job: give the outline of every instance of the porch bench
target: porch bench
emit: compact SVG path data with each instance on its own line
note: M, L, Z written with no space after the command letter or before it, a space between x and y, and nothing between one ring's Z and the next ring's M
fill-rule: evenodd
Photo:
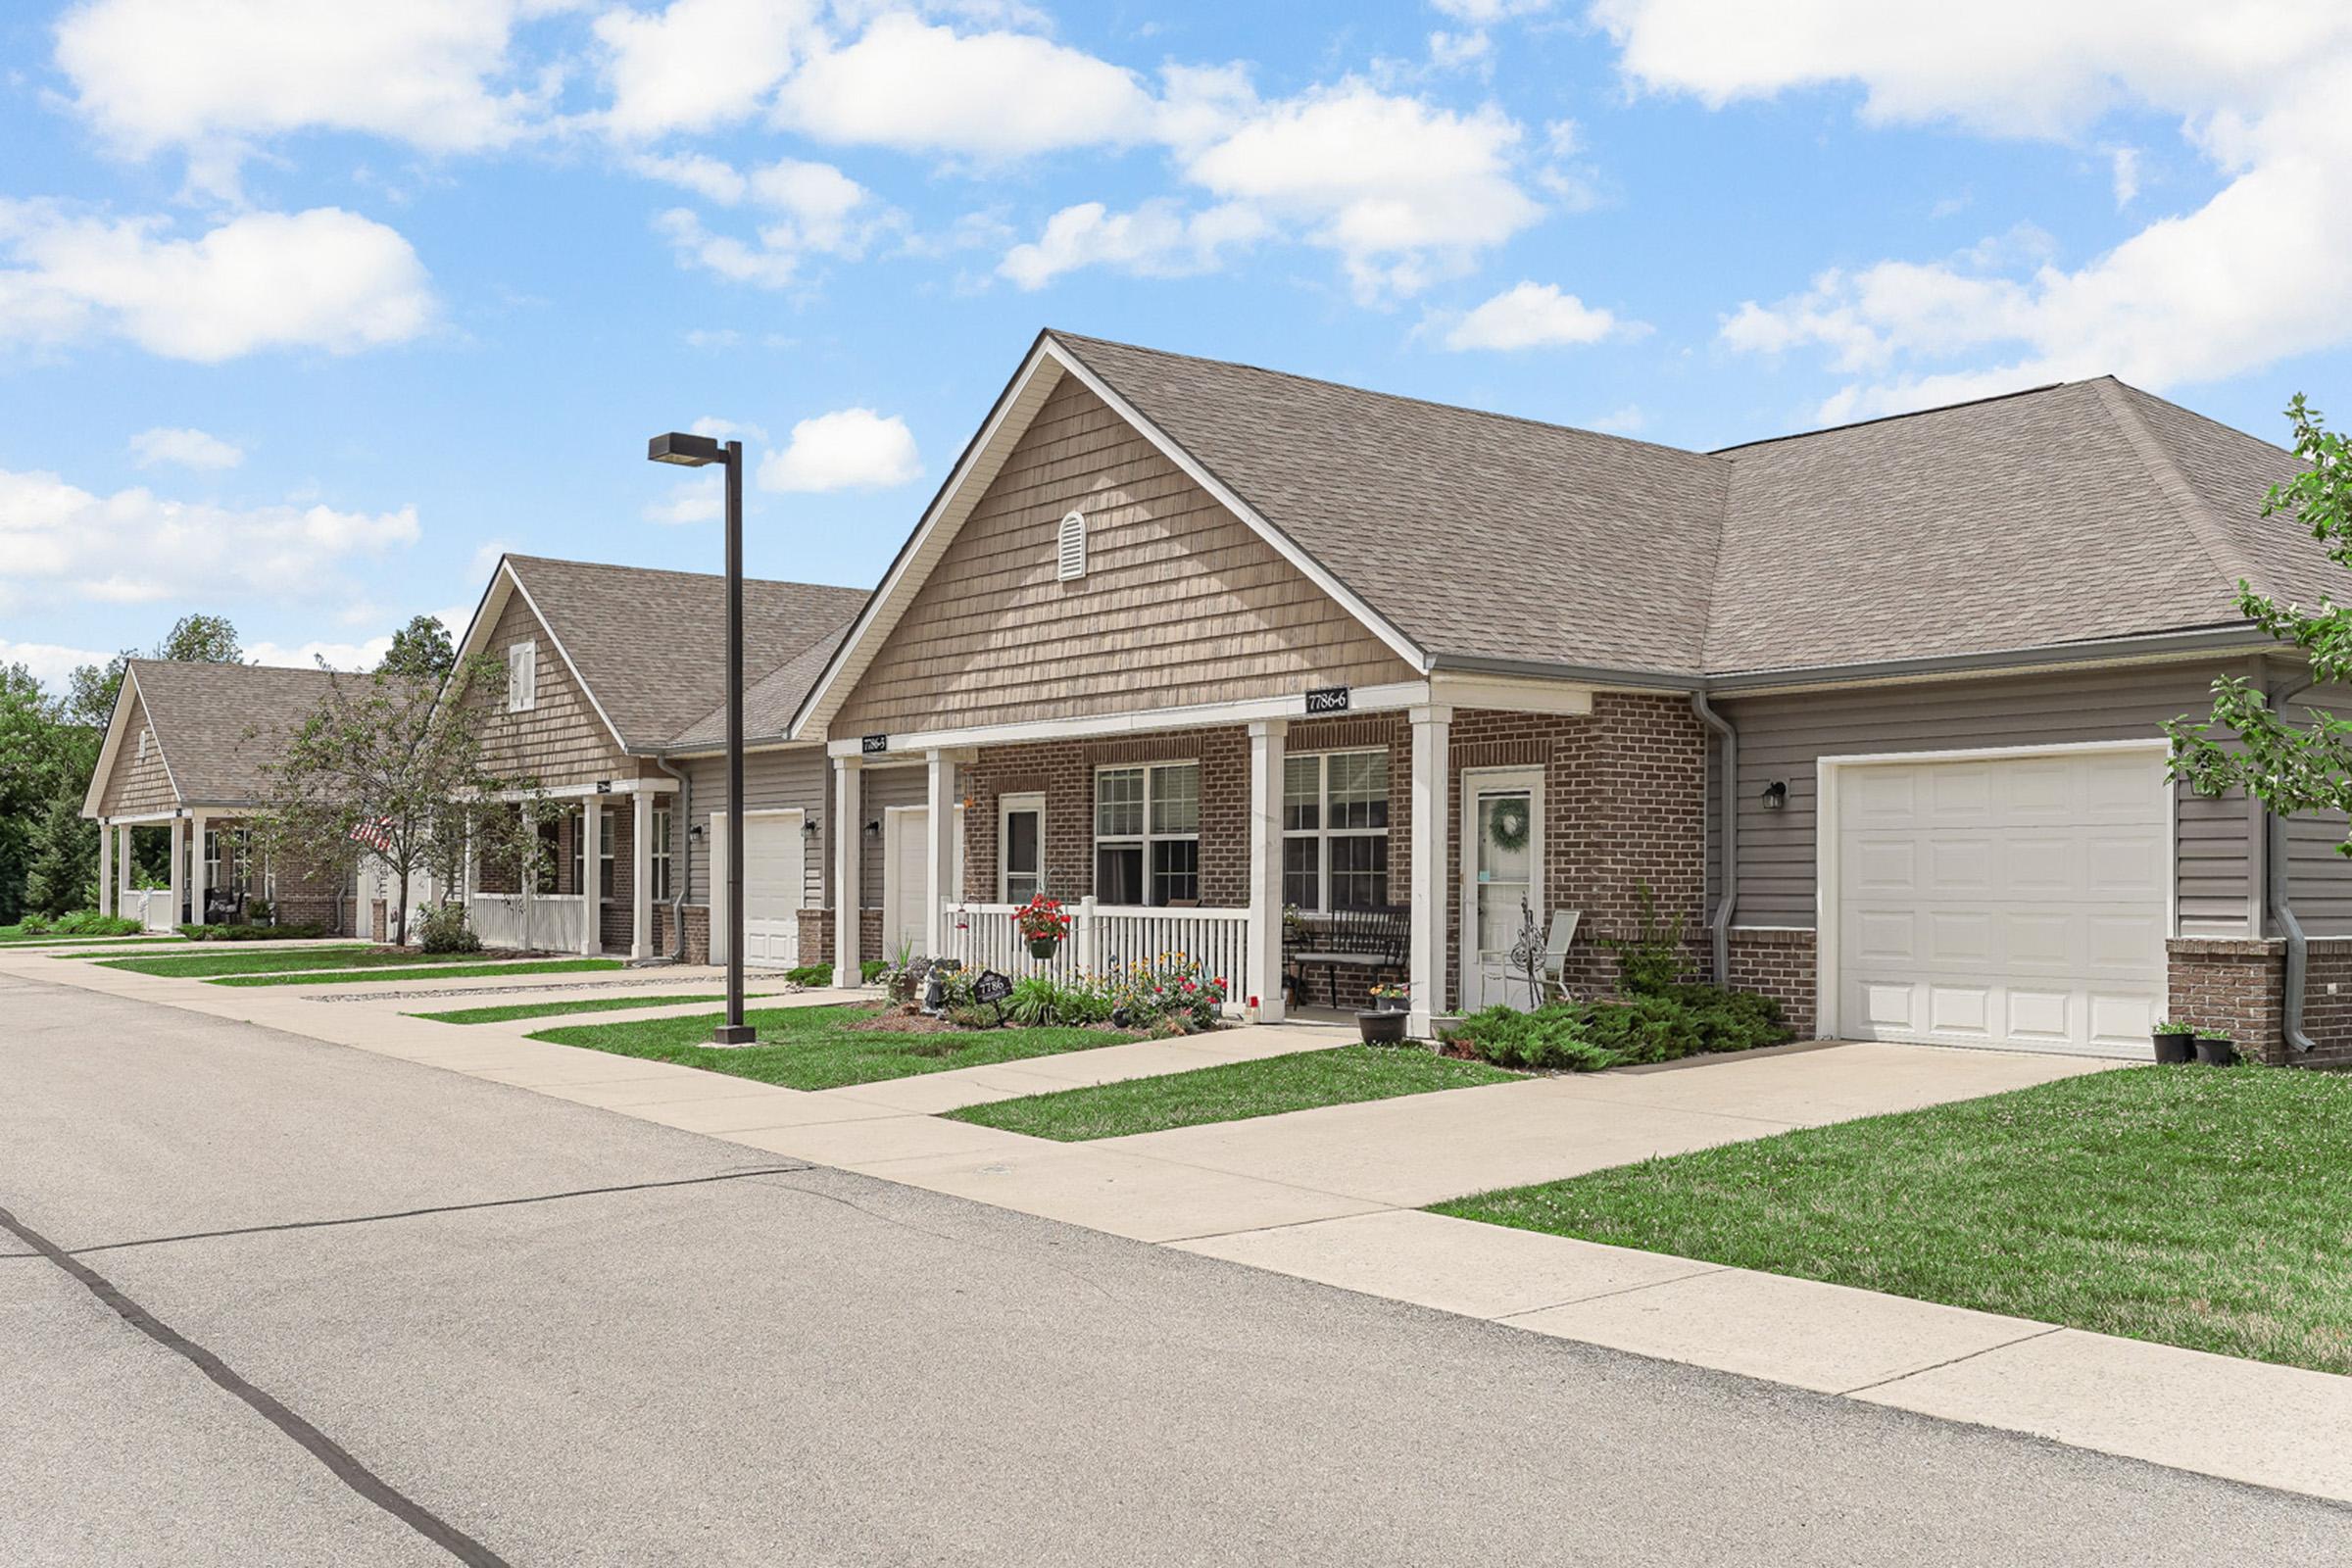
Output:
M1303 971L1311 964L1324 968L1327 990L1336 998L1336 974L1340 966L1364 971L1371 977L1402 973L1407 965L1410 938L1409 909L1401 905L1336 911L1315 917L1298 937L1295 950L1286 944L1284 988L1294 1002L1303 1002Z

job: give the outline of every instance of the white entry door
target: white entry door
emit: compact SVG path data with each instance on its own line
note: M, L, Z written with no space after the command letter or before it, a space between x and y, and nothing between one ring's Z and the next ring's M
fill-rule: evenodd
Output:
M1993 760L1842 765L1836 776L1836 1026L1847 1038L2000 1046L2099 1054L2142 1054L2166 991L2165 940L2169 924L2171 805L2161 750L2129 749L2012 756Z
M1461 822L1462 913L1461 1011L1469 1012L1497 1003L1524 1008L1532 1001L1523 973L1514 971L1509 956L1531 918L1541 943L1544 928L1542 802L1544 773L1541 769L1478 770L1464 775Z
M748 812L745 819L745 962L791 968L799 963L798 944L799 914L804 903L806 853L801 810Z
M911 956L925 956L926 936L924 902L928 896L927 862L929 816L928 807L891 808L885 813L883 915L883 957L894 958L903 944Z

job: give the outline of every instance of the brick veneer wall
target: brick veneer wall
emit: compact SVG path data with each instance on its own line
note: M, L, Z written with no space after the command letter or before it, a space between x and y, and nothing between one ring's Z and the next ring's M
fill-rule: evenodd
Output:
M710 962L710 911L706 906L687 905L682 906L680 920L686 937L683 960L686 964L699 965ZM670 905L659 901L653 907L652 956L668 957L673 950Z
M1780 1001L1786 1021L1800 1039L1811 1039L1817 1027L1817 939L1812 929L1735 928L1728 934L1732 989L1768 995Z
M2180 939L2168 942L2168 1013L2172 1019L2227 1030L2243 1054L2275 1065L2352 1067L2352 939L2314 939L2308 946L2303 1024L2315 1047L2309 1054L2291 1051L2283 1037L2285 945L2282 939Z
M828 963L833 960L834 911L832 907L804 907L798 913L798 954L802 964Z

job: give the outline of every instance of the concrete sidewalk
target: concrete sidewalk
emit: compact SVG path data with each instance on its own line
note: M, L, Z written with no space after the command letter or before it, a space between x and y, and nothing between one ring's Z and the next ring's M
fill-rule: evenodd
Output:
M1439 1200L1807 1126L1990 1094L2118 1065L2082 1058L1883 1045L1816 1044L1657 1068L1488 1086L1085 1144L1058 1144L936 1117L942 1108L1343 1043L1344 1033L1312 1025L1131 1045L809 1094L526 1039L518 1025L450 1026L391 1011L99 970L76 984L255 1022L893 1182L1547 1335L2352 1503L2352 1379L2226 1358L1814 1282L1420 1213ZM815 992L794 1003L847 999Z

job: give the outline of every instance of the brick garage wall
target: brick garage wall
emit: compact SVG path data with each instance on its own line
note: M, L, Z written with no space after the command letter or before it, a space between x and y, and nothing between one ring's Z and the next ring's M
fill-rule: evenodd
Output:
M802 964L830 963L833 957L834 908L803 906L798 915L798 952Z
M706 906L682 906L680 923L684 928L686 939L683 961L694 966L710 962L710 911ZM652 956L664 958L674 951L670 905L662 901L654 905Z
M2180 939L2168 942L2168 1013L2172 1019L2227 1030L2244 1054L2277 1065L2352 1068L2352 939L2314 939L2309 943L2303 1023L2316 1048L2309 1053L2291 1052L2284 1040L2283 997L2286 947L2282 939Z
M1461 796L1466 771L1506 766L1544 768L1543 818L1546 925L1549 909L1579 909L1584 916L1562 971L1570 987L1584 993L1612 993L1617 985L1616 959L1598 941L1639 931L1642 888L1648 887L1661 922L1684 919L1688 972L1704 973L1706 731L1678 696L1601 693L1589 715L1565 716L1457 709L1449 734L1447 926L1449 1007L1461 1004Z
M1799 1039L1811 1039L1817 1027L1817 943L1815 931L1792 929L1735 929L1728 934L1732 989L1771 996L1781 1003L1787 1022Z

